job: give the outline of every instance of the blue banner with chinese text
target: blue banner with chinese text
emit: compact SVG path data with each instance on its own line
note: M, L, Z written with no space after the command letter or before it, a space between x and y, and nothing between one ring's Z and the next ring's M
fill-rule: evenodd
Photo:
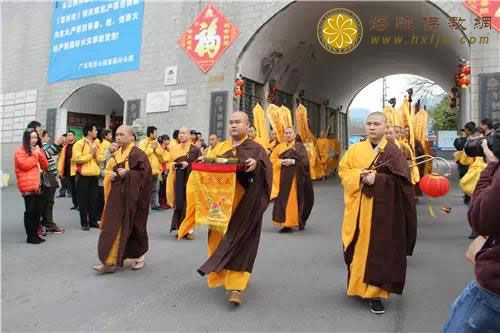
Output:
M143 12L144 4L142 0L97 1L90 0L64 0L55 2L52 20L52 31L50 57L48 71L48 83L52 83L79 78L134 70L139 68L141 48Z

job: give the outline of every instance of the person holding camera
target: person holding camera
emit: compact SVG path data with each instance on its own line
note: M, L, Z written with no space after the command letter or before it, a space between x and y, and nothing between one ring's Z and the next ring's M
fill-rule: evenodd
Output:
M482 173L473 193L468 212L468 219L471 227L483 236L472 243L480 243L479 246L471 246L468 252L468 257L474 262L475 274L475 280L470 282L452 305L448 319L443 328L442 333L473 332L500 332L500 225L497 212L500 193L500 128L485 138L468 144L474 147L475 151L484 155L488 165Z

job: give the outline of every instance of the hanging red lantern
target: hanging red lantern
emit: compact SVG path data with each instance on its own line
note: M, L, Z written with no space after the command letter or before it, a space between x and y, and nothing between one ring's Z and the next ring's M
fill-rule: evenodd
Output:
M241 79L237 79L235 83L236 86L239 87L243 87L245 86L245 82Z
M450 183L447 177L439 175L431 174L433 175L425 175L420 181L419 185L422 192L429 196L434 198L443 196L447 194L450 190Z
M465 66L461 68L461 72L465 74L465 75L469 75L471 73L471 69L469 65L465 65Z

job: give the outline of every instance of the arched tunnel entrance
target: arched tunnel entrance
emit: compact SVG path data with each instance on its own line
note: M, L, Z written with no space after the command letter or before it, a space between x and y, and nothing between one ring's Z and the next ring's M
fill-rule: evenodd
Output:
M241 74L246 82L244 95L238 108L249 113L258 101L266 107L270 83L275 81L280 102L294 111L299 94L308 110L311 128L316 135L330 126L346 147L348 137L346 109L363 87L380 78L399 73L414 73L432 80L448 92L453 86L459 58L469 59L470 45L463 41L463 31L450 29L448 25L449 17L435 5L429 2L372 1L366 2L292 2L260 27L244 48L239 58L236 71ZM357 48L346 54L334 54L326 50L319 42L318 23L324 14L334 8L345 8L355 13L363 25L362 39ZM435 18L440 24L430 29L423 18ZM405 26L401 25L401 18L414 18ZM381 21L386 22L386 30L382 32ZM386 44L381 42L383 37L390 38ZM465 102L459 113L464 114ZM428 45L432 37L434 44ZM382 104L377 100L372 103ZM436 45L436 40L442 41Z

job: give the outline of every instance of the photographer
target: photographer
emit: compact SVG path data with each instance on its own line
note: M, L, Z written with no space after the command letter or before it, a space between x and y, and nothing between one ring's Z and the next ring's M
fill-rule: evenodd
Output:
M485 139L481 140L480 145L481 150L488 164L486 168L482 173L473 194L468 213L468 219L471 227L484 237L476 239L473 243L480 242L477 252L472 245L468 252L474 262L476 279L471 281L453 304L447 321L442 332L500 332L500 225L497 211L498 201L500 194L500 130L497 130Z

